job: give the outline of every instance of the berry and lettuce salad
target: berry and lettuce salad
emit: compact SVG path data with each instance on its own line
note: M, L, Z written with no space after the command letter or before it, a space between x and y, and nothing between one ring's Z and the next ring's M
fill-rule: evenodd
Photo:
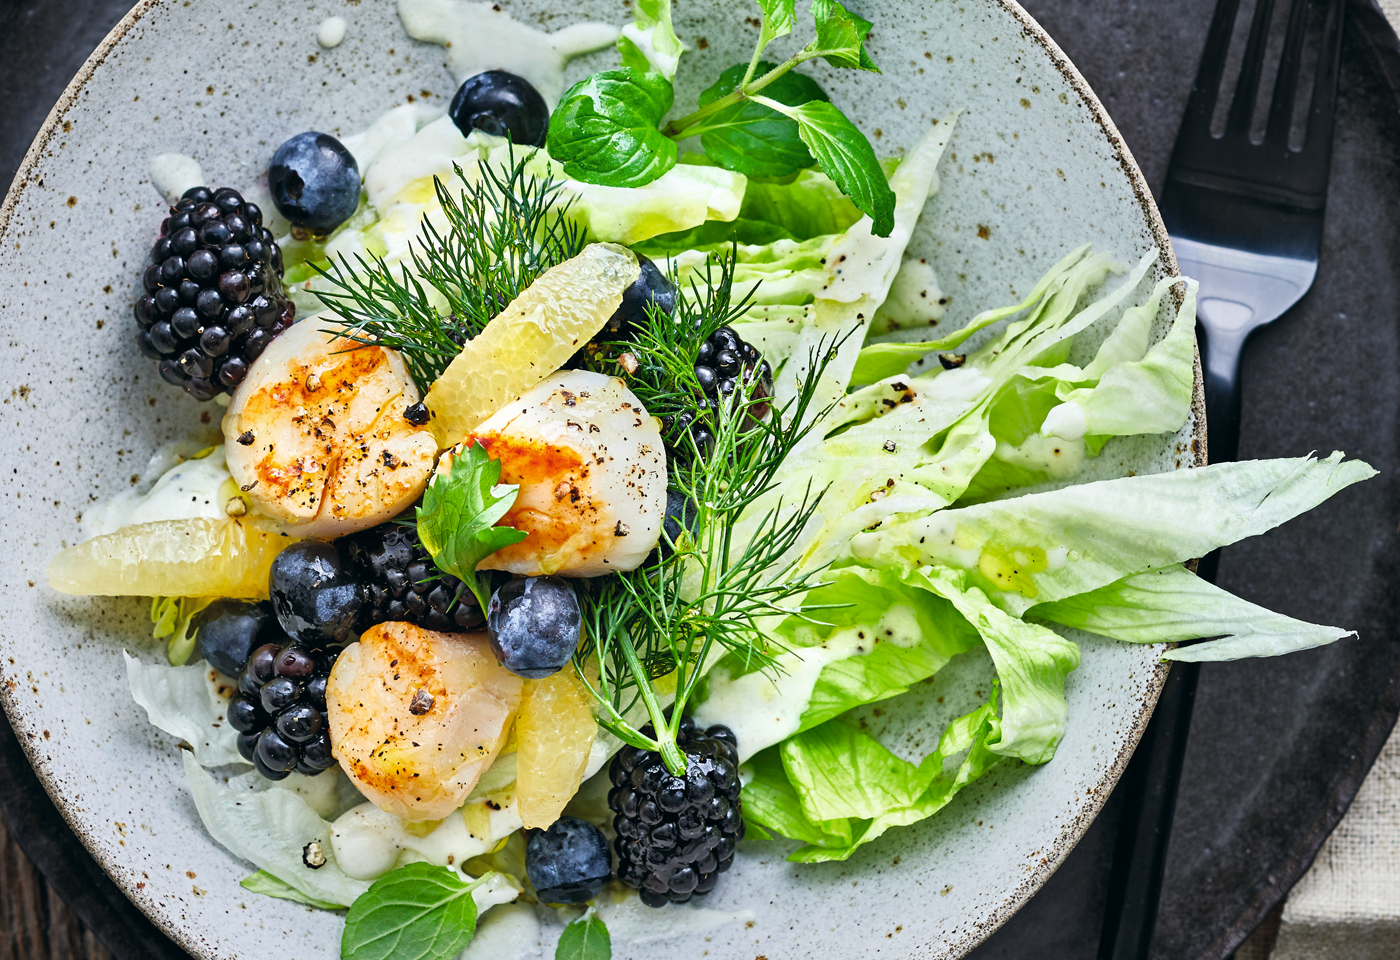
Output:
M863 44L872 25L833 0L816 0L800 25L791 0L759 0L760 36L750 59L720 73L688 116L670 117L683 50L667 0L637 0L633 24L588 33L618 47L621 63L565 89L500 69L465 75L446 113L408 103L352 138L297 131L273 153L263 184L181 185L158 232L135 304L136 344L173 388L223 406L221 442L170 451L143 489L88 515L91 536L50 562L50 586L67 594L147 597L167 663L126 656L131 691L156 726L181 739L189 793L212 838L252 866L245 888L347 915L341 950L347 960L453 957L472 941L480 913L559 911L559 957L609 956L609 918L637 903L671 912L712 892L750 837L787 838L792 862L840 861L885 833L932 816L996 765L1048 763L1067 729L1065 679L1081 660L1067 627L1130 643L1202 642L1166 650L1168 660L1234 659L1313 648L1349 634L1262 610L1195 577L1190 560L1278 525L1375 472L1341 456L1238 463L1086 482L1083 474L1121 438L1177 434L1192 415L1195 283L1084 246L1054 265L1019 304L989 305L961 329L915 342L943 316L932 268L905 255L958 119L948 115L895 159L879 157L857 125L800 66L811 59L853 70L878 70ZM898 697L972 650L989 654L997 682L914 763L846 720L853 708ZM414 37L458 37L430 15L442 3L400 0L400 16ZM813 40L780 64L763 58L773 40L807 27Z

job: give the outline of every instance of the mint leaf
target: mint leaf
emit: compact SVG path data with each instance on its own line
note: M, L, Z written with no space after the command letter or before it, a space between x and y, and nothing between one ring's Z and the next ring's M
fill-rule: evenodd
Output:
M610 935L602 919L591 908L584 916L567 925L556 946L555 960L612 960Z
M567 90L550 120L547 142L548 155L561 162L565 175L588 183L624 187L642 186L657 178L676 165L677 145L659 131L658 124L670 109L675 97L671 83L663 75L628 66L594 74Z
M815 158L822 171L873 221L872 232L880 237L889 236L893 229L895 196L868 139L841 111L828 102L813 101L796 106L788 106L766 97L753 97L754 102L770 107L798 122L800 136Z
M816 162L800 136L798 123L766 106L746 99L709 116L702 124L701 143L707 155L721 167L753 177L783 177ZM789 71L763 88L763 94L779 102L793 106L812 101L827 101L829 97L812 78ZM706 107L739 87L748 64L737 64L723 72L715 83L699 95L699 107ZM774 63L761 61L754 75L760 78L776 68Z
M685 48L674 31L670 0L637 0L633 24L624 27L618 38L617 44L624 67L635 67L645 71L656 71L669 80L674 77L680 56Z
M816 26L817 36L802 52L806 58L821 56L832 66L880 72L864 48L864 41L874 24L849 11L836 0L812 0L812 11Z
M528 534L512 527L495 525L509 510L518 495L518 487L512 485L499 495L493 489L500 479L501 463L491 459L479 444L454 451L446 471L435 474L425 490L422 506L416 510L418 536L439 569L460 579L472 590L485 611L489 597L476 572L477 565L489 555L504 547L520 542Z
M791 33L795 20L795 0L756 0L762 12L762 24L759 45L761 49L774 39Z
M476 905L470 893L484 878L469 883L463 882L455 871L442 866L425 863L414 863L394 870L379 879L350 906L341 942L341 960L446 960L459 954L474 937L477 917Z

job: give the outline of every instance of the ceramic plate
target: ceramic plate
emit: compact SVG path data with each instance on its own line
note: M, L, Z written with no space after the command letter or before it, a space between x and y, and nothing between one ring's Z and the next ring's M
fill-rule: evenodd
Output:
M42 572L49 557L78 538L81 512L130 485L156 446L214 429L219 414L165 385L135 347L130 309L162 204L146 172L151 155L173 151L197 157L211 183L243 186L259 177L277 144L306 128L348 135L408 97L444 103L455 90L441 47L408 40L390 3L199 3L147 0L122 22L82 69L43 128L0 211L0 381L10 470L0 478L4 553L0 558L0 698L41 779L83 842L133 901L177 942L199 958L337 958L341 917L250 894L237 884L251 870L206 836L185 788L176 744L150 726L127 692L121 649L155 660L145 606L138 601L64 598L47 589ZM929 259L950 299L948 324L958 325L984 307L1017 301L1062 254L1087 241L1129 262L1154 249L1174 273L1166 237L1138 169L1091 90L1042 30L1010 0L865 1L859 9L877 24L870 48L884 75L814 69L824 87L873 137L878 152L897 154L950 110L963 110L940 170L941 188L925 212L909 252ZM1081 637L1084 664L1068 679L1069 729L1055 759L1045 767L997 768L932 820L888 834L844 864L792 866L778 843L748 843L706 907L743 918L668 943L675 955L746 958L755 956L960 957L1005 920L1053 871L1099 810L1136 742L1164 676L1157 651ZM989 689L990 662L964 657L919 690L863 717L879 737L910 757L930 750L945 721ZM692 76L709 77L750 54L754 32L724 3L687 3L678 15L677 31L694 43ZM1091 478L1174 469L1195 462L1194 419L1177 437L1115 442L1092 467ZM586 18L625 23L631 4L601 0L518 0L504 5L516 18L551 31ZM330 14L348 20L346 40L332 51L317 46L316 27ZM607 52L571 64L571 80L615 62ZM653 954L657 946L614 940L619 956ZM681 87L681 106L699 92Z

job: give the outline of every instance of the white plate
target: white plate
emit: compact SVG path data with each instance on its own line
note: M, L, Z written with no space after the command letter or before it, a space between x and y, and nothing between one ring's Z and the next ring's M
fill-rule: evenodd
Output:
M196 156L213 184L243 186L257 177L280 141L307 128L347 135L408 96L442 102L454 92L442 48L408 40L390 3L194 3L146 0L116 28L70 85L35 142L0 213L0 314L4 444L11 459L0 480L4 502L0 588L0 698L41 779L79 836L135 903L198 958L337 958L341 917L248 893L237 884L250 870L207 837L185 790L176 745L150 726L128 695L121 660L123 646L156 658L142 602L64 598L46 589L46 560L77 538L80 512L125 488L156 446L216 426L218 412L166 385L136 349L131 308L148 248L164 211L147 175L149 156L174 151ZM859 9L876 24L870 47L883 76L818 67L811 71L884 153L897 152L953 108L964 110L941 169L941 189L922 218L910 252L929 258L951 299L949 325L986 307L1017 301L1062 254L1087 240L1127 261L1156 248L1174 273L1164 231L1136 164L1083 79L1025 12L1008 0L864 1ZM753 910L753 919L669 943L669 956L784 957L961 956L1003 922L1054 870L1097 813L1136 742L1164 676L1157 650L1083 638L1083 665L1068 679L1069 728L1055 759L1044 768L998 768L929 822L887 834L842 865L791 866L777 843L748 843L706 906L723 911ZM960 698L987 687L989 664L971 659L870 718L894 748L913 756L929 749ZM755 35L734 4L691 2L678 11L678 31L695 45L683 75L708 77L748 55ZM1195 461L1190 423L1177 438L1115 442L1093 468L1104 477L1171 469ZM621 24L630 13L616 2L516 0L506 5L517 18L553 29L590 17ZM331 13L350 21L345 43L330 51L316 45L316 27ZM571 65L571 80L616 62L606 51ZM657 947L616 943L618 955L654 955Z

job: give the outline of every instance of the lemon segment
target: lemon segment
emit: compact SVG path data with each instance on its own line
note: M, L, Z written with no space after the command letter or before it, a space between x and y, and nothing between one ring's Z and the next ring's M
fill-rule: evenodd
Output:
M428 392L425 401L432 415L431 426L441 448L453 447L499 409L557 370L606 323L621 303L623 294L641 275L637 256L622 245L594 242L575 257L547 270L490 322L480 334L467 343Z
M46 566L50 586L57 592L75 595L267 598L270 566L275 556L292 541L273 521L259 517L222 519L201 518L157 521L129 526L64 549Z
M547 678L523 682L521 706L515 723L518 746L517 771L517 810L525 827L547 827L557 820L567 803L579 789L598 729L591 708L592 696L571 664Z

